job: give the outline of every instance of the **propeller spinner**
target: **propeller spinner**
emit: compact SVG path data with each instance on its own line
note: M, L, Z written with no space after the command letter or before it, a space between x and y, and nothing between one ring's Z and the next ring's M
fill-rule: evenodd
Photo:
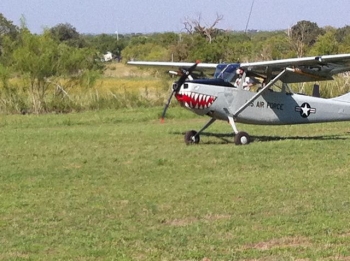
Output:
M161 118L161 122L163 122L167 110L170 104L172 98L175 93L178 93L181 87L187 79L192 73L196 68L199 62L198 60L196 63L191 66L188 70L182 69L182 74L178 81L173 85L173 90L170 95L166 104L165 105Z

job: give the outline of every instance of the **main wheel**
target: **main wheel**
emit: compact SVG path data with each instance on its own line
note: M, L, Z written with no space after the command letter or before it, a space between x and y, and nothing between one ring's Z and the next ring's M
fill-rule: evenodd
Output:
M184 138L184 140L187 145L195 143L195 144L199 143L200 139L200 136L195 134L197 134L197 132L193 130L190 131L186 132Z
M248 133L241 131L243 132L239 132L235 135L234 139L234 143L237 145L245 145L250 143L250 135L249 137Z

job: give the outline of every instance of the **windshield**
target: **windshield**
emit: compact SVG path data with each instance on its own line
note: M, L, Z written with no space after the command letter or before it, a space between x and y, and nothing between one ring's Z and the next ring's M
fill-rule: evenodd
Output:
M222 79L227 82L231 82L234 77L236 74L236 69L239 68L239 64L219 64L218 66L217 64L216 70L213 78Z

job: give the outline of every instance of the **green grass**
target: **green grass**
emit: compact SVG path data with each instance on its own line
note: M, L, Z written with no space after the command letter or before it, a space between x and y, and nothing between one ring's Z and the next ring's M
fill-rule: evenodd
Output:
M349 123L339 123L272 127L268 126L238 125L239 129L251 134L254 140L249 146L234 146L230 125L225 122L214 123L202 136L200 145L186 146L183 141L183 131L201 128L207 120L177 107L169 109L169 119L162 125L158 119L162 109L158 108L116 110L60 115L23 115L1 116L0 121L0 232L0 260L346 260L350 258L350 210Z

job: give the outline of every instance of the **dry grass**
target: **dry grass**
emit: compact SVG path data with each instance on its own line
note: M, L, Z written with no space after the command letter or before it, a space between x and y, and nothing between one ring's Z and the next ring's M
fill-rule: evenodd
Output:
M112 62L114 63L110 63L106 64L106 68L104 72L104 77L122 78L127 77L135 77L146 78L152 76L152 72L151 71L132 66L127 66L126 64L122 63L118 63Z

